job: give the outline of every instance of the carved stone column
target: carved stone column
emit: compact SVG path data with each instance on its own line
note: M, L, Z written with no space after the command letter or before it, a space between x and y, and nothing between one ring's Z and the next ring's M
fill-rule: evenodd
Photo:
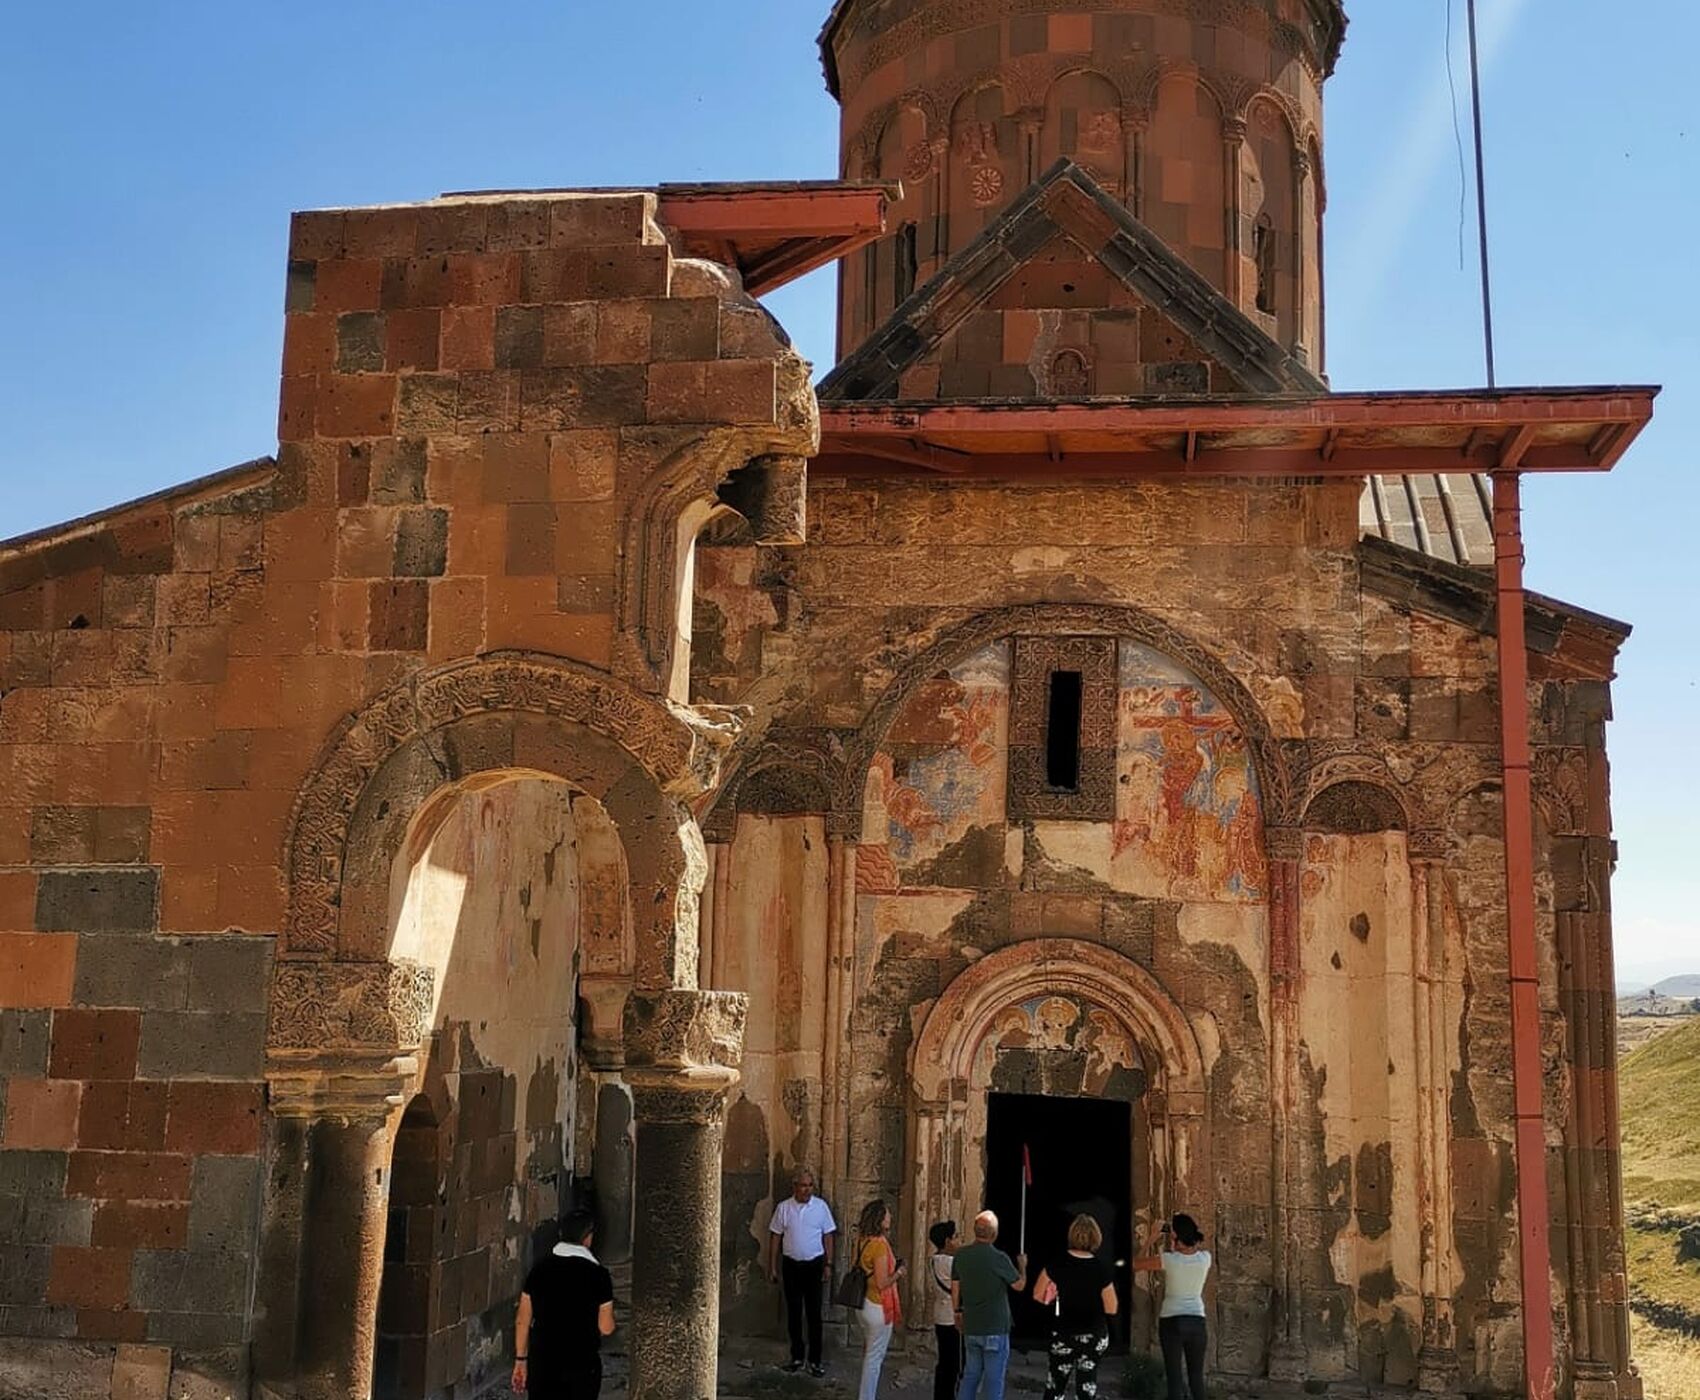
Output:
M1145 143L1148 124L1143 115L1123 113L1121 121L1124 147L1125 176L1124 204L1138 219L1144 216L1144 189Z
M431 971L415 965L386 963L284 962L274 976L266 1071L272 1143L264 1206L256 1310L255 1375L307 1400L365 1400L370 1395L388 1203L392 1124L419 1075L413 1052L420 1044L433 1004Z
M594 1129L590 1139L590 1171L597 1204L597 1254L605 1264L623 1264L631 1257L634 1190L633 1106L631 1090L624 1078L623 1012L631 987L627 977L580 977L578 998L586 1016L579 1032L583 1071L588 1081L579 1102L591 1104Z
M1305 273L1305 256L1307 233L1305 214L1305 192L1310 179L1311 161L1307 151L1300 147L1293 152L1293 188L1294 230L1291 244L1294 270L1293 343L1289 348L1302 363L1310 364L1310 348L1306 340L1307 301L1307 283Z
M1266 833L1269 874L1269 970L1271 1009L1272 1205L1271 1233L1272 1249L1273 1322L1269 1367L1271 1380L1301 1382L1308 1374L1302 1311L1302 1258L1299 1246L1299 1181L1297 1112L1299 1088L1300 869L1304 835L1298 828L1269 828Z
M298 1268L274 1276L275 1300L266 1310L293 1316L295 1345L286 1367L302 1400L365 1400L371 1393L379 1290L382 1278L389 1191L392 1117L403 1105L418 1062L407 1056L380 1061L338 1056L309 1067L298 1062L268 1071L272 1112L279 1125L279 1139L294 1170L270 1181L266 1213L269 1262L287 1263L289 1226L299 1232ZM276 1355L281 1336L267 1340Z
M743 994L670 989L657 992L634 992L625 1009L626 1079L632 1088L636 1122L636 1181L631 1389L633 1400L712 1400L716 1393L719 1305L721 1168L726 1098L738 1080L748 1000Z
M821 1193L841 1212L846 1208L842 1200L848 1126L848 1085L850 1073L849 1023L855 943L857 844L849 836L833 834L828 837L829 871L826 988L823 1032ZM829 833L836 819L829 816Z
M1448 993L1455 973L1446 920L1443 860L1447 847L1444 832L1415 831L1408 838L1413 898L1413 1015L1417 1105L1418 1217L1421 1223L1422 1338L1418 1358L1418 1385L1422 1391L1448 1393L1456 1389L1459 1371L1453 1315L1454 1271L1450 1103L1453 1035Z
M1225 229L1226 260L1224 290L1227 297L1237 307L1245 311L1244 293L1242 216L1243 212L1243 150L1248 126L1243 119L1228 117L1223 119L1224 171L1226 196Z

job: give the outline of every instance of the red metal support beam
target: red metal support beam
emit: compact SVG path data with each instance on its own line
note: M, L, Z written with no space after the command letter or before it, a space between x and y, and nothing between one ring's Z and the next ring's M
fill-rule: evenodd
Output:
M1520 476L1514 471L1495 471L1491 477L1495 549L1507 924L1522 1315L1527 1400L1554 1400L1556 1382L1552 1319L1551 1271L1536 924L1525 602L1520 511Z

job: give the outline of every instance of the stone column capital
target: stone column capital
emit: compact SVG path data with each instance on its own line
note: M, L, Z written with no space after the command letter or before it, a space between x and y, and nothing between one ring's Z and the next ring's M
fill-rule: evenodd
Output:
M347 1051L313 1052L274 1050L268 1056L265 1071L270 1111L282 1117L350 1122L363 1121L377 1127L406 1102L420 1067L415 1056Z
M1266 854L1270 861L1297 861L1303 858L1304 834L1302 828L1272 826L1265 829Z
M623 1014L623 1036L632 1083L643 1077L670 1076L705 1070L731 1070L735 1080L742 1058L749 999L744 993L670 988L658 990L634 989L626 999Z
M661 1123L715 1125L723 1120L727 1096L741 1077L738 1070L719 1068L674 1071L628 1070L624 1078L632 1093L635 1118L641 1127Z

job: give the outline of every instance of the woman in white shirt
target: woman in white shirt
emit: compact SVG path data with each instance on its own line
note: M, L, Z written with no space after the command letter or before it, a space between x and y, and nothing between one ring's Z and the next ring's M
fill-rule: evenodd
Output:
M1192 1216L1177 1213L1152 1242L1147 1256L1134 1260L1134 1270L1164 1274L1163 1296L1159 1316L1159 1338L1164 1358L1169 1400L1205 1399L1204 1364L1208 1335L1203 1293L1213 1257L1202 1246L1204 1236Z
M934 1251L929 1262L932 1284L933 1318L937 1348L937 1363L935 1373L934 1400L955 1400L960 1381L962 1356L961 1337L956 1324L951 1285L957 1231L955 1221L939 1221L929 1228L929 1238Z

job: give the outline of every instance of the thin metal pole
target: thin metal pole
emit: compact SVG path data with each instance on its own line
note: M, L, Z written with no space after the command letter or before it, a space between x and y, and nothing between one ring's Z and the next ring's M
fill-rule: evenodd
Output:
M1479 53L1477 34L1476 0L1468 0L1467 6L1469 39L1478 215L1478 225L1487 386L1490 390L1496 387L1496 374L1487 216L1485 197L1485 167Z

